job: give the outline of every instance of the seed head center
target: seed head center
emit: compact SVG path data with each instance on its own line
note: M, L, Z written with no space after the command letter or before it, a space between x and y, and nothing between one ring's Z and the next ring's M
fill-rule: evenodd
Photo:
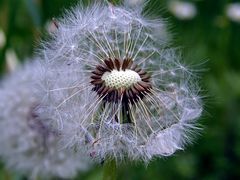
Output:
M109 58L104 60L104 62L96 66L96 67L92 72L91 78L91 82L90 82L93 86L93 90L102 98L104 102L117 103L121 100L125 106L128 106L128 103L135 103L140 99L144 98L145 94L150 93L151 87L152 87L150 79L151 77L149 74L135 64L133 63L132 59L127 58L122 60L117 58L113 59Z
M103 74L101 79L104 81L106 86L108 87L117 89L122 88L128 88L140 81L141 81L141 79L140 75L136 72L132 70L128 69L124 70L119 70L119 71L114 69L110 72L106 72Z

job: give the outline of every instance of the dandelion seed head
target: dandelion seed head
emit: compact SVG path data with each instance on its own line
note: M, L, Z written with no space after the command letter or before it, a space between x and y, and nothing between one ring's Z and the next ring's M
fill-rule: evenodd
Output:
M42 100L40 96L41 88L38 87L38 82L43 75L41 66L37 59L36 61L26 63L23 67L20 67L2 80L0 88L0 107L1 111L0 120L0 141L1 145L0 152L0 156L8 169L11 171L16 171L29 177L34 179L38 177L48 178L52 177L67 178L75 176L78 170L86 170L90 164L85 161L84 155L77 154L70 150L65 149L63 150L59 147L58 142L61 136L58 131L53 130L52 128L48 126L48 122L51 117L41 113L40 105Z
M76 147L76 151L86 148L91 158L101 162L106 158L111 157L120 161L125 159L149 161L154 157L168 156L184 148L187 143L191 141L191 135L196 129L195 124L202 112L202 107L197 86L192 85L194 81L190 70L182 65L180 53L175 49L169 47L169 41L164 21L160 19L149 19L139 11L123 6L115 6L107 4L94 4L85 9L79 6L66 15L60 20L58 32L54 33L52 41L43 43L42 57L47 66L46 75L47 83L41 82L47 93L43 101L45 114L49 114L52 118L51 124L62 133L62 145L66 147ZM71 48L74 43L75 49Z

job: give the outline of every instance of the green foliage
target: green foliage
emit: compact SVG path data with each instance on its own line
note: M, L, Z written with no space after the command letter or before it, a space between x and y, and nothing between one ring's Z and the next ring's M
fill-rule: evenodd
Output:
M240 25L229 21L224 14L224 8L228 1L212 1L206 0L194 1L197 6L198 12L197 16L193 19L188 21L180 21L170 15L166 9L166 1L153 1L149 8L151 13L157 15L161 14L168 19L171 25L170 28L174 34L174 45L183 47L183 55L186 65L190 63L195 70L200 71L202 94L204 96L205 110L204 116L200 122L203 126L203 130L200 135L195 140L194 144L190 146L183 152L177 152L174 156L163 159L157 159L150 163L147 167L140 163L135 164L125 163L118 168L118 179L130 180L135 179L199 179L235 179L240 178L240 89ZM5 57L7 49L13 49L20 60L24 59L32 54L40 39L44 36L45 26L47 21L51 21L52 17L58 17L66 9L77 3L77 0L0 0L0 28L5 32L6 40L5 44L0 50L0 67L2 74L5 70ZM100 166L84 174L80 174L78 179L86 179L90 180L99 179L102 175L102 168ZM4 179L8 176L2 166L0 166L0 179ZM158 12L160 4L162 11Z

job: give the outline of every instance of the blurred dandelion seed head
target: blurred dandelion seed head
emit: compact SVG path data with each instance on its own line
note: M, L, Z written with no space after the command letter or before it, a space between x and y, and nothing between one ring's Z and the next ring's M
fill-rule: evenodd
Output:
M240 3L231 3L227 5L226 10L226 14L229 19L236 22L240 23Z
M0 99L0 108L3 110L0 116L0 130L1 134L0 139L1 146L0 151L0 156L3 160L10 171L16 171L34 179L37 177L49 178L50 177L56 177L67 178L75 176L78 170L84 170L88 168L88 163L84 161L85 157L68 150L61 150L58 144L60 137L59 131L53 131L48 125L49 118L40 112L42 110L38 107L41 104L40 89L37 84L38 80L43 76L41 67L38 58L32 62L29 62L22 67L20 66L1 82Z
M168 7L169 5L169 11L177 18L181 20L188 20L192 19L196 16L197 12L197 8L196 7L193 3L184 1L172 0L171 2L170 0Z

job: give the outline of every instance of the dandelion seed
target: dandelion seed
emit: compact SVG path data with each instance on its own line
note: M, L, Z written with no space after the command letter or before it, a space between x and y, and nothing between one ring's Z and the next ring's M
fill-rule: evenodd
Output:
M128 9L124 7L109 6L104 4L95 4L85 9L79 6L59 21L59 28L51 42L43 43L43 57L48 68L46 72L50 74L47 84L42 83L48 93L44 106L46 111L53 117L52 125L61 131L63 145L78 147L76 150L86 147L91 158L101 161L109 157L119 160L128 158L134 160L143 160L147 162L153 157L169 156L177 150L182 149L191 139L191 132L194 131L197 118L201 115L202 107L197 93L198 89L193 84L190 70L180 63L180 58L176 50L168 47L168 39L166 35L166 28L164 22L158 19L151 20L142 15L139 10ZM71 48L74 43L75 49Z

